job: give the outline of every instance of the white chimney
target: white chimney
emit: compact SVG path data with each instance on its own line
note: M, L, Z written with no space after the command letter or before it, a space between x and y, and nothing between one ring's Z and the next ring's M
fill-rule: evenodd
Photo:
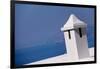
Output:
M65 25L61 28L61 31L65 32L64 33L65 42L67 51L67 56L69 57L66 57L72 60L78 60L82 58L86 58L89 57L88 45L86 33L86 28L87 24L77 18L75 15L71 14L68 20Z

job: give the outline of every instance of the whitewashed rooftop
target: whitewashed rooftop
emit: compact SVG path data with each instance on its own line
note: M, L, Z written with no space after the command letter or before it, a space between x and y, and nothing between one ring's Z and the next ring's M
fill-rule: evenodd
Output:
M71 14L68 20L65 24L61 29L61 31L71 30L72 29L85 27L88 25L82 21L73 14Z

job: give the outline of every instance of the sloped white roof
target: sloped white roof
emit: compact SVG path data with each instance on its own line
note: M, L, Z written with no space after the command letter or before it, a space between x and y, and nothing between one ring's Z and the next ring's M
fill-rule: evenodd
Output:
M71 14L68 20L65 24L61 29L61 31L69 30L77 28L86 27L87 24L82 21L73 14Z

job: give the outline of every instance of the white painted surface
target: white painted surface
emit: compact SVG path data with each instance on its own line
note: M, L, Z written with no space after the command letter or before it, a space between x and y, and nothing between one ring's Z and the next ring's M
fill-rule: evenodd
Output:
M57 63L65 63L76 62L89 61L94 61L94 58L92 54L90 54L91 56L87 58L79 59L81 60L76 60L72 61L67 58L69 56L66 54L62 54L64 55L61 55L54 57L42 60L35 62L34 62L27 64L24 65L31 65L40 64L44 64ZM90 53L94 52L94 48L90 48L89 51Z
M79 29L76 29L75 32L75 39L77 40L75 40L77 44L76 48L77 46L77 51L79 59L88 58L89 57L88 44L86 32L86 28L81 28L82 33L82 37L80 37L79 33Z
M70 30L71 38L72 39L69 39L68 32L64 32L64 35L66 47L67 51L67 55L66 59L69 59L70 61L73 60L71 61L76 60L78 60L78 56L77 45L75 35L75 31L73 29L71 32Z
M89 53L90 56L94 56L94 48L90 48Z
M79 27L83 28L87 26L87 24L82 21L73 14L71 14L69 18L65 24L61 29L63 31L74 29L79 28L81 28Z
M68 57L67 55L68 60L72 61L77 60L83 58L88 58L89 56L88 46L86 32L86 23L85 23L78 18L73 14L71 14L68 20L65 24L61 29L62 32L63 30L64 34L65 41ZM79 28L81 28L82 37L80 37ZM68 30L70 30L70 37L72 38L69 38Z

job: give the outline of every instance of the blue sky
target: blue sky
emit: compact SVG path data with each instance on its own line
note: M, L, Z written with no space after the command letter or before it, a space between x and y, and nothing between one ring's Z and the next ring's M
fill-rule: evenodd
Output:
M57 34L62 34L64 33L60 31L60 29L66 22L70 14L74 14L89 25L87 26L90 27L91 31L88 32L91 32L91 36L93 33L94 17L94 9L90 8L83 8L67 7L51 6L35 5L29 5L21 4L17 4L16 7L16 21L15 19L16 24L15 22L16 28L16 44L29 44L27 43L32 44L30 43L35 44L39 44L39 43L44 41L45 40L50 38L54 36L57 36ZM59 39L58 40L59 42Z
M49 45L48 44L59 43L64 43L64 39L63 32L60 31L60 28L65 24L67 20L70 15L70 14L74 14L80 19L86 23L87 23L88 27L87 26L87 31L88 41L89 47L93 47L94 43L94 34L93 36L94 32L94 9L92 8L86 8L72 7L68 7L52 6L36 5L20 4L16 4L15 7L15 48L16 52L17 52L26 48L29 48L38 46L42 45L47 44L47 46L48 47Z

